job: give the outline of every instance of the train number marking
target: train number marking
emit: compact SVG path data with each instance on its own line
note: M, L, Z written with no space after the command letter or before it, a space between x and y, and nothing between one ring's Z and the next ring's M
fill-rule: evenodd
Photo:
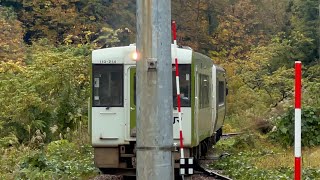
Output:
M116 60L100 60L100 63L103 64L115 64L116 62Z

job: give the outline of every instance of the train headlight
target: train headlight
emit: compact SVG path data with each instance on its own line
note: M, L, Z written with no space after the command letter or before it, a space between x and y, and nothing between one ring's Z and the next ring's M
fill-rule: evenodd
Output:
M138 61L140 57L139 58L139 53L137 51L133 51L135 52L131 53L131 59L134 61Z

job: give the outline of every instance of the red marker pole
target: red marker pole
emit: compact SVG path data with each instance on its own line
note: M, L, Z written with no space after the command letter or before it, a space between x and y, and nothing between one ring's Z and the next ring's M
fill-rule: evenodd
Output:
M174 56L175 60L176 76L176 80L177 98L178 114L179 122L180 138L180 146L181 158L184 158L184 153L183 136L182 129L181 112L181 99L180 94L179 77L178 61L177 54L177 48L176 31L176 22L174 21L172 21L172 29L174 44Z
M295 139L294 144L295 148L294 152L295 156L295 178L293 179L297 180L301 180L302 175L301 172L302 168L301 167L301 122L301 80L302 78L301 61L296 61L295 64Z

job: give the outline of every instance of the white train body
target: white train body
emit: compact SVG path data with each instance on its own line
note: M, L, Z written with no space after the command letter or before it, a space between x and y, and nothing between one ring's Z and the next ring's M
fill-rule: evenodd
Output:
M101 169L122 169L135 168L135 126L136 121L135 100L135 69L136 64L132 57L136 49L134 45L129 46L108 48L93 51L92 56L92 79L91 122L90 120L92 145L95 151L95 165ZM206 56L195 52L191 49L183 48L178 48L177 53L179 64L181 95L183 95L181 113L182 111L182 121L184 141L187 156L193 156L197 158L205 147L201 143L211 144L217 141L221 135L225 115L226 103L226 82L225 71L220 66L214 65L212 60ZM179 126L177 109L173 106L173 136L175 142L179 145ZM173 72L173 103L176 104L176 100L174 100L175 90L175 78ZM172 58L172 63L174 66L174 58Z

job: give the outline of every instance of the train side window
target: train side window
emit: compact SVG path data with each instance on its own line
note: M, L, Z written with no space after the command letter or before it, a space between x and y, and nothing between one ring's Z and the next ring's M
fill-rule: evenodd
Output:
M209 107L210 98L209 93L210 95L209 77L208 75L200 74L199 75L199 100L200 108L204 108Z
M220 104L224 104L225 100L225 85L224 81L219 81L218 86L219 86L218 89L218 103Z
M92 68L93 78L93 106L98 107L123 107L123 65L113 65L97 64L93 64Z
M134 105L136 105L136 73L134 73Z

